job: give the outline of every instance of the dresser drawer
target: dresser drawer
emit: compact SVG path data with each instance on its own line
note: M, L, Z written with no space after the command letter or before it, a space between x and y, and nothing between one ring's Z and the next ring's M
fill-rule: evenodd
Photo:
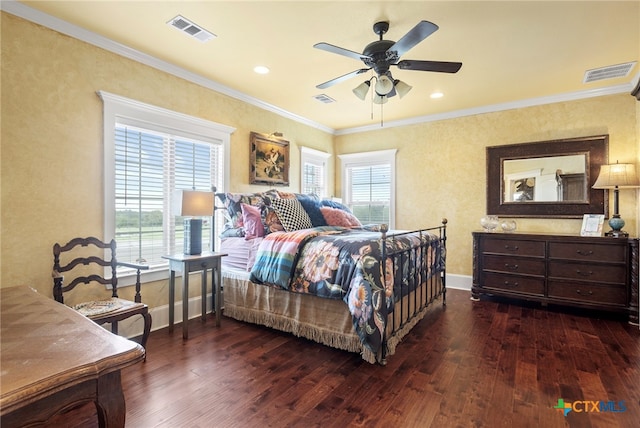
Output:
M509 257L497 255L485 255L483 258L483 269L487 270L517 274L528 274L544 276L545 274L545 263L543 259L516 257Z
M624 265L604 264L595 264L575 262L559 261L550 261L548 276L551 278L562 278L579 280L584 281L595 281L600 282L625 284L626 280L626 268Z
M483 272L482 279L483 288L507 291L515 293L530 294L540 296L544 295L544 277L531 277L505 274L488 272Z
M486 238L484 241L483 246L484 253L507 254L511 255L534 256L545 257L545 242L541 241L533 241L513 239L508 239Z
M565 259L591 261L614 262L624 263L626 259L627 245L611 245L588 243L575 243L549 242L549 257L555 259Z
M549 283L549 297L563 299L601 304L620 305L627 305L627 292L624 285L603 286L599 285L582 283L577 282L571 283L552 280Z

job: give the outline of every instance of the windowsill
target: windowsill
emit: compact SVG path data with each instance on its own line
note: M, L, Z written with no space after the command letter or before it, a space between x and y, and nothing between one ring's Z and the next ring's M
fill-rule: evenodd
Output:
M141 283L143 284L158 281L165 280L169 278L169 270L168 266L141 273ZM118 286L119 288L131 286L134 286L136 282L136 275L135 271L130 273L123 273L118 276Z

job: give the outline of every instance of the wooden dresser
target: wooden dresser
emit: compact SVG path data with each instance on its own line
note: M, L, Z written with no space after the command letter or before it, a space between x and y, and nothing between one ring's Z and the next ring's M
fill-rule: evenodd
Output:
M473 232L473 275L472 298L477 299L483 294L518 298L552 304L626 313L631 323L638 323L638 262L639 258L638 239L599 237L584 237L573 235L548 235L542 234Z

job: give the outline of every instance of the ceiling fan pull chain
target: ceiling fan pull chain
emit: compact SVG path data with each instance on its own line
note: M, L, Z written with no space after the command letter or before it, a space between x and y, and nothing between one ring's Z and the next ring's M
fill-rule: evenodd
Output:
M374 92L376 92L372 90L371 92L370 90L371 112L371 120L373 120L374 116L374 101L373 103L374 97Z

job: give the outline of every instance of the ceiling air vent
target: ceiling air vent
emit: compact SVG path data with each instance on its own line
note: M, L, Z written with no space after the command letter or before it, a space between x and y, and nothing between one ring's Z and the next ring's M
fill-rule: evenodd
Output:
M179 15L178 15L167 23L168 24L196 39L202 42L206 42L213 38L217 37L216 35L206 30L189 20Z
M628 76L630 72L633 68L637 62L632 62L609 66L604 67L595 69L587 70L584 76L583 83L587 83L601 80L615 78L624 77Z
M326 104L335 102L335 99L334 99L330 97L325 94L318 94L320 95L315 95L313 98L321 102Z

